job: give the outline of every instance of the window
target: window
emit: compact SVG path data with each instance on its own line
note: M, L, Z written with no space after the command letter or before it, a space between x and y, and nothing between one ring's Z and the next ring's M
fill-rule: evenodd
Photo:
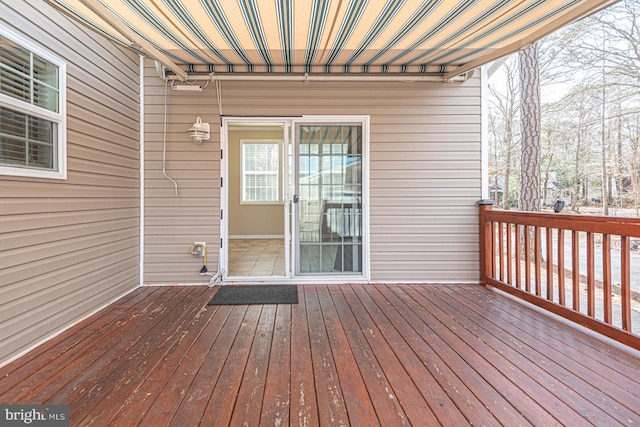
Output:
M280 191L280 153L281 141L243 141L241 143L242 180L242 203L277 203L281 202Z
M66 179L66 135L65 94L66 67L64 63L22 37L0 26L0 174L46 178Z

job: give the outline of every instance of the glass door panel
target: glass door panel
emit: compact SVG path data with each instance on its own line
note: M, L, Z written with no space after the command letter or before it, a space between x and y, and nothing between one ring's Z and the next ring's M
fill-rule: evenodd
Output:
M297 228L297 274L331 273L344 274L363 273L362 252L362 124L318 124L298 123L296 127L297 151Z

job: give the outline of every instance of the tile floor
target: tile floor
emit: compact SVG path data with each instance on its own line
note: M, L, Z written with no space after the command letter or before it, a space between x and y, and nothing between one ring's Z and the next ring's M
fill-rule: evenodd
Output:
M229 242L229 267L228 276L284 276L285 264L284 239L231 239Z

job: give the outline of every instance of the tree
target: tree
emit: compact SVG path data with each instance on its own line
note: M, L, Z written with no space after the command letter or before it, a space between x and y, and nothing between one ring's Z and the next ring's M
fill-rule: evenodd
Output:
M519 54L520 79L508 77L505 64L498 76L506 77L503 82L496 79L489 91L491 176L508 193L517 194L520 210L540 210L541 192L540 168L544 168L546 180L557 177L557 182L570 193L572 209L576 210L584 205L600 204L604 214L613 207L637 208L640 196L640 0L625 0L575 23L543 39ZM507 95L513 88L513 81L523 103L515 115L511 115ZM520 162L515 161L519 147L522 153ZM539 57L531 54L535 47ZM536 63L540 74L534 71ZM512 152L514 162L509 161Z
M490 125L494 144L492 146L492 174L496 189L499 181L498 177L502 175L504 184L502 200L495 200L502 208L509 209L509 202L511 194L510 187L512 168L512 157L517 145L517 130L515 125L519 107L517 78L517 63L508 59L503 66L506 84L503 92L490 85L489 90L492 99L490 113ZM499 161L504 158L504 162Z
M519 65L521 104L520 126L521 130L521 158L519 210L524 211L540 211L540 162L541 158L540 147L540 94L538 48L535 43L526 47L519 52Z

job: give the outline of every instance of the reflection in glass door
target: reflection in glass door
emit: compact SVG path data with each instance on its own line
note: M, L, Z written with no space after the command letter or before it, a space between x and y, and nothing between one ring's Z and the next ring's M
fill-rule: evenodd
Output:
M363 220L362 215L362 144L363 130L361 124L320 124L298 123L296 126L297 156L297 237L298 248L296 274L330 273L351 274L363 272L362 243Z

